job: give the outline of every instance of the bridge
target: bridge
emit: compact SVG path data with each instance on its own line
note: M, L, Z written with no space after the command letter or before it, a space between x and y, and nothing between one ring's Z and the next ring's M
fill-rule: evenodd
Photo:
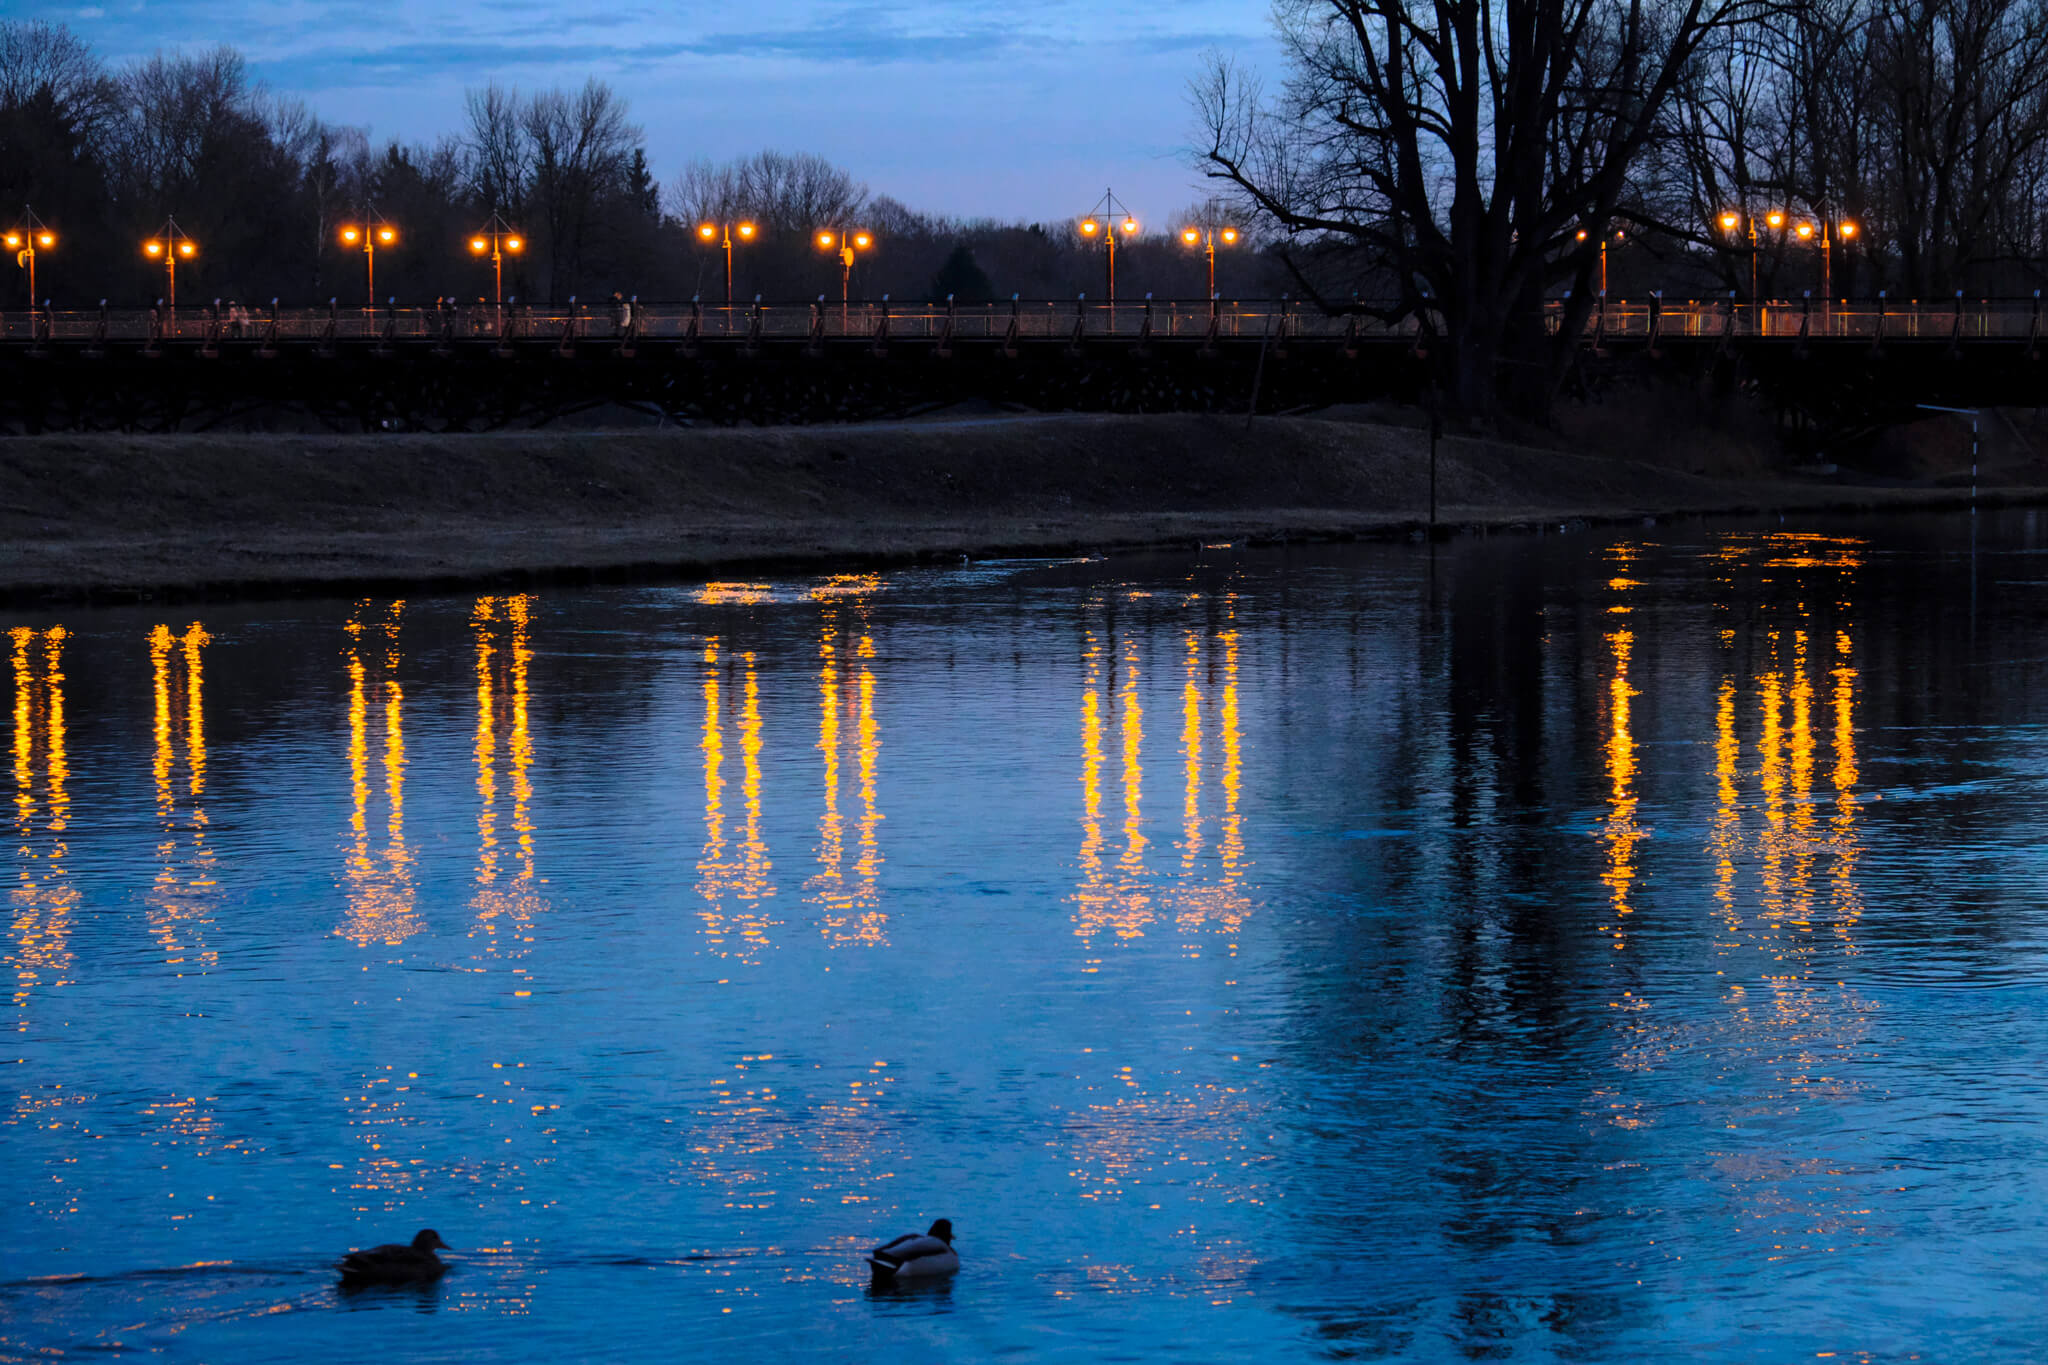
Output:
M1016 409L1102 411L1295 411L1377 398L1417 401L1429 388L1442 327L1428 311L1386 322L1379 310L1328 312L1284 300L1092 302L1086 299L975 304L644 304L634 300L560 307L442 302L428 308L225 309L217 302L198 307L0 313L0 430L201 430L279 410L298 410L335 429L464 430L536 425L596 409L626 408L680 422L798 422L904 416L973 398ZM1629 379L1755 388L1798 422L1834 429L1910 419L1916 405L2039 405L2048 395L2041 300L1671 301L1656 297L1598 302L1575 338L1569 392L1587 394ZM1551 302L1545 325L1559 335L1565 306Z

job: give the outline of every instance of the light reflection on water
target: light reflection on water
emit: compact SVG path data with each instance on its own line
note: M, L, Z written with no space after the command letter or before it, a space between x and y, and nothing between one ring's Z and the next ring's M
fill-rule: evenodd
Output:
M2029 513L1954 519L1516 539L1449 546L1003 566L697 587L207 609L185 624L114 609L11 623L13 846L7 953L17 1060L0 1276L0 1353L133 1347L180 1357L529 1356L542 1348L648 1357L698 1350L1204 1359L1533 1355L1613 1359L1680 1342L1691 1355L1997 1356L2030 1337L2043 1255L2042 754L2042 543ZM464 1251L438 1290L340 1299L326 1283L332 1254L432 1224ZM942 1213L956 1220L967 1270L932 1294L868 1297L858 1253Z

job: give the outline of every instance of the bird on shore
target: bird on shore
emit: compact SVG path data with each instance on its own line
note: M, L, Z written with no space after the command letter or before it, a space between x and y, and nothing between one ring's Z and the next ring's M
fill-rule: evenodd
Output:
M434 1229L426 1229L419 1232L410 1244L386 1244L367 1249L351 1251L340 1262L341 1285L346 1288L427 1283L439 1278L448 1267L434 1255L435 1248L450 1249Z
M959 1269L959 1258L952 1245L953 1229L949 1219L941 1218L933 1222L927 1234L906 1234L874 1249L866 1258L871 1268L871 1283L878 1286L895 1284L953 1273Z

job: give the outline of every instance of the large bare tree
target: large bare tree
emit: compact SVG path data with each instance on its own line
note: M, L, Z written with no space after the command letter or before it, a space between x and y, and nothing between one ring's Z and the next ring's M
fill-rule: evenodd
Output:
M1279 0L1275 16L1290 70L1276 97L1266 98L1257 81L1219 58L1196 88L1204 166L1286 234L1344 246L1393 291L1392 311L1441 318L1448 398L1462 412L1484 418L1507 397L1539 402L1550 389L1559 349L1544 340L1543 288L1573 274L1579 283L1565 325L1583 317L1600 235L1615 222L1630 194L1630 169L1660 128L1659 114L1701 44L1713 33L1759 15L1768 0Z

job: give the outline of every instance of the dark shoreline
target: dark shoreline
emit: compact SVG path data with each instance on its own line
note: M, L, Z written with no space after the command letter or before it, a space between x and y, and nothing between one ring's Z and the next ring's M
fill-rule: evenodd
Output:
M23 437L0 440L0 600L15 606L440 592L881 568L973 558L1412 538L1427 526L1427 436L1407 428L1305 418L1157 417L1070 416L843 427L423 436L220 435ZM1454 438L1438 452L1438 534L1783 512L1826 514L1966 508L1967 487L1869 487L1775 477L1711 478L1655 464ZM1980 508L2048 503L2048 487L1980 488Z

